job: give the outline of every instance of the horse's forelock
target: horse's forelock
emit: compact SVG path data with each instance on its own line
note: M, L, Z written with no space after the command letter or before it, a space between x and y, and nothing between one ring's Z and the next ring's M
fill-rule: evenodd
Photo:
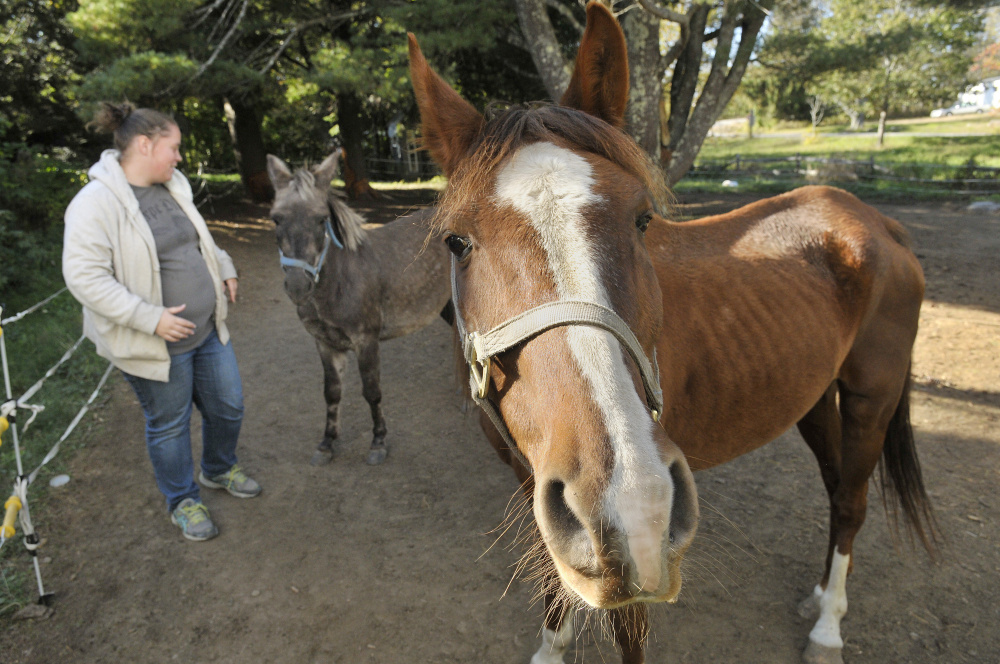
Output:
M471 150L472 156L459 165L442 197L434 223L440 230L454 227L457 219L473 209L477 200L490 196L499 166L520 147L534 142L549 141L570 149L593 153L607 159L641 181L660 210L666 211L671 200L661 171L631 137L601 120L575 109L553 105L529 107L520 106L494 111L487 109L487 122L481 137Z

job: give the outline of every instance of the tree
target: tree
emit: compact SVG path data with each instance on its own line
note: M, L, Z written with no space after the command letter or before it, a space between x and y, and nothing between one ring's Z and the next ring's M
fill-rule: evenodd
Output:
M673 184L689 170L708 132L732 97L743 76L766 16L774 4L773 0L721 0L714 2L688 1L667 6L656 0L639 0L639 6L624 6L619 16L628 44L631 90L627 123L628 129L644 149L664 166L668 183ZM515 0L520 25L536 66L551 99L559 99L569 80L567 53L573 47L560 39L560 34L571 33L578 39L582 29L582 11L579 4L552 0ZM667 46L661 37L663 24L676 25L677 37ZM661 123L661 111L665 116L666 123Z
M964 87L970 62L970 49L982 27L983 13L904 0L832 0L828 3L830 12L819 27L830 43L837 44L840 50L839 66L820 77L820 88L838 104L850 104L855 111L900 112L924 107L926 100L940 97L941 91Z
M52 146L67 146L80 140L82 125L73 113L73 100L68 91L77 79L73 37L61 20L74 5L72 1L50 0L0 0L0 31L5 36L0 42L0 67L3 71L0 92L0 142L12 143L42 144Z
M790 11L779 7L758 55L758 67L748 78L747 91L779 117L802 117L802 108L788 105L789 92L818 100L827 106L836 106L849 117L853 128L859 128L866 114L922 112L931 100L940 100L965 86L970 50L982 28L983 13L939 0L799 0Z
M971 78L987 78L1000 76L1000 42L989 44L973 57L973 64L969 71Z

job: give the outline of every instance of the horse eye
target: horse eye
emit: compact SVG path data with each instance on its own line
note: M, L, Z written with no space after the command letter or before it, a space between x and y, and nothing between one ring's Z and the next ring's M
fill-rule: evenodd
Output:
M272 216L272 220L275 224L276 226L281 224L282 220L280 217L276 216Z
M452 234L445 237L445 242L448 246L449 250L460 260L467 258L472 248L472 243L466 238Z
M636 219L635 223L637 228L640 232L645 233L652 218L652 212L648 211L642 214Z

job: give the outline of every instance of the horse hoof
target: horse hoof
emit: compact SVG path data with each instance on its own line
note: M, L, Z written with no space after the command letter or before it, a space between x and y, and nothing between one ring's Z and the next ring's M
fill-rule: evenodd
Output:
M820 614L820 608L819 595L811 594L799 603L797 612L801 618L814 621L817 620Z
M387 456L388 451L386 447L372 448L369 452L366 461L367 464L373 466L382 464Z
M334 456L332 450L316 450L310 460L310 465L315 466L321 466L329 464L332 460Z
M842 649L833 647L824 646L812 641L810 641L802 656L802 660L804 664L843 664Z

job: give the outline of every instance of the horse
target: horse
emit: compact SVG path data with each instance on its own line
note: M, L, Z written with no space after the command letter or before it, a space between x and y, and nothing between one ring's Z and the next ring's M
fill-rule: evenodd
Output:
M360 371L363 395L370 407L373 424L373 437L366 461L370 466L382 463L388 454L387 429L381 405L379 342L412 333L430 324L439 315L450 323L451 314L447 250L443 242L427 242L430 209L422 210L383 225L369 225L343 201L343 195L329 185L337 170L340 154L338 150L313 169L298 169L294 174L278 156L267 155L268 173L276 194L269 214L274 223L284 277L284 287L307 331L314 337L323 367L324 393L327 406L324 435L310 461L314 465L324 465L334 458L339 431L339 408L342 392L342 378L348 350L355 353Z
M803 658L825 664L842 661L841 619L846 611L846 580L851 571L853 539L865 520L868 482L876 468L893 515L901 508L907 526L932 553L938 533L921 474L909 419L910 363L924 289L923 274L902 226L842 190L814 185L754 203L730 213L689 222L673 223L658 213L668 196L660 171L623 129L629 73L623 32L608 8L592 0L569 86L558 104L505 107L483 116L430 68L413 34L408 34L411 76L421 119L424 144L450 180L433 221L452 253L452 298L473 400L482 407L480 418L486 437L521 480L544 548L531 561L547 606L542 643L531 663L559 663L574 637L573 611L580 606L605 610L625 664L644 662L649 603L674 601L681 589L681 562L695 535L699 514L693 471L712 468L766 444L794 424L815 456L830 503L830 537L824 572L805 606L819 611Z

